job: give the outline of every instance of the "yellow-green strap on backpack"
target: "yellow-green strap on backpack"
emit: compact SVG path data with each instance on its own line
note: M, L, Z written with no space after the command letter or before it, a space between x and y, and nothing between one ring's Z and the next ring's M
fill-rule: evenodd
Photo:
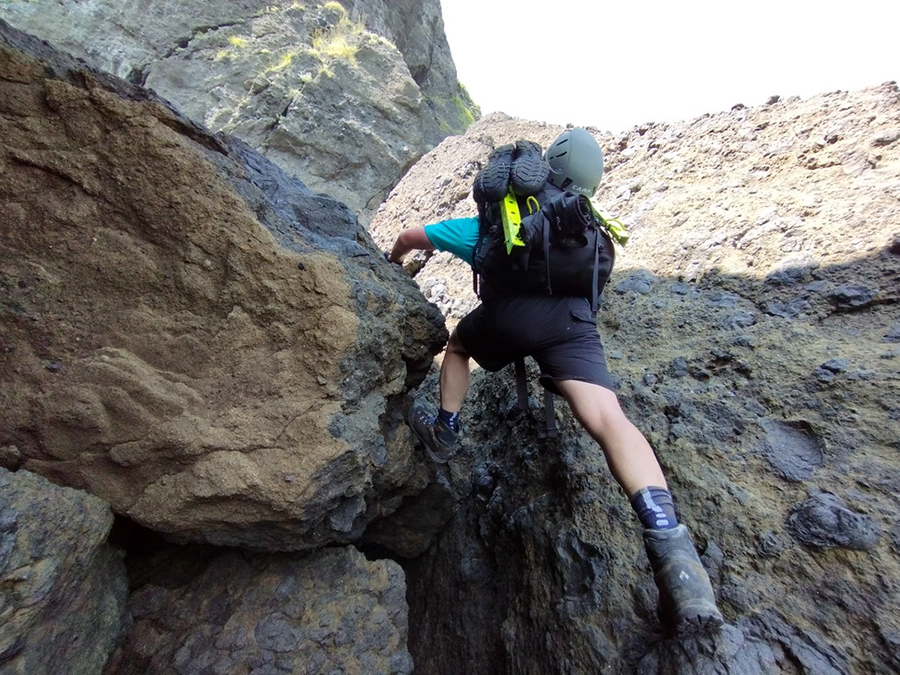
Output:
M521 217L516 196L510 189L500 204L501 216L507 253L510 254L514 246L524 246L525 244L520 235L521 223Z
M600 224L606 229L612 239L621 246L625 246L629 240L630 236L626 229L625 225L618 219L606 218L601 214L597 205L591 200L591 207Z

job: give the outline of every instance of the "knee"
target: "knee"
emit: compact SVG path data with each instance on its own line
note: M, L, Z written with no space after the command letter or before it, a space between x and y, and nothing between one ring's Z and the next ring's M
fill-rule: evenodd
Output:
M615 404L603 403L598 402L592 410L591 421L595 428L603 433L609 433L621 428L630 423L619 405Z
M608 424L618 427L633 425L621 406L618 397L611 391L609 396L603 397L600 404L602 417L606 420Z
M454 329L451 334L448 343L446 351L452 354L463 357L468 358L468 354L457 333L456 329Z
M580 422L594 435L607 436L630 426L631 423L620 406L617 396L613 392L598 385L580 383L574 386L569 385L562 389L572 408Z

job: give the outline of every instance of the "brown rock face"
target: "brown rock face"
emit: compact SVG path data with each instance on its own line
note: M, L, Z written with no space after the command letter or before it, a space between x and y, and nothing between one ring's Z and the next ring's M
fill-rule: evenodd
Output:
M24 467L105 498L117 513L178 539L293 551L357 537L369 520L392 509L402 495L422 488L422 479L406 435L385 437L401 395L421 378L446 335L440 317L422 301L414 285L382 260L346 206L311 192L234 139L208 134L144 91L94 72L0 23L0 200L2 312L0 326L3 419L0 446L14 446Z

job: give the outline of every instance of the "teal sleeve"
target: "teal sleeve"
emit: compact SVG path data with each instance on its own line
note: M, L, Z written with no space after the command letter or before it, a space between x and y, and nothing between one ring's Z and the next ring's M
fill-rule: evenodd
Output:
M474 249L478 239L478 218L474 217L450 219L424 226L425 234L437 250L448 252L463 260L471 266L473 262Z

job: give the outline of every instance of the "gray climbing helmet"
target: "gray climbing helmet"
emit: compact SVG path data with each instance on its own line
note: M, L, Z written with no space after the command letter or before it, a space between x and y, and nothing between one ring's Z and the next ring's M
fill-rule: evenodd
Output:
M548 180L557 187L574 193L592 197L601 179L603 172L603 156L600 146L591 134L583 128L574 128L564 132L547 149L544 156L550 168Z

